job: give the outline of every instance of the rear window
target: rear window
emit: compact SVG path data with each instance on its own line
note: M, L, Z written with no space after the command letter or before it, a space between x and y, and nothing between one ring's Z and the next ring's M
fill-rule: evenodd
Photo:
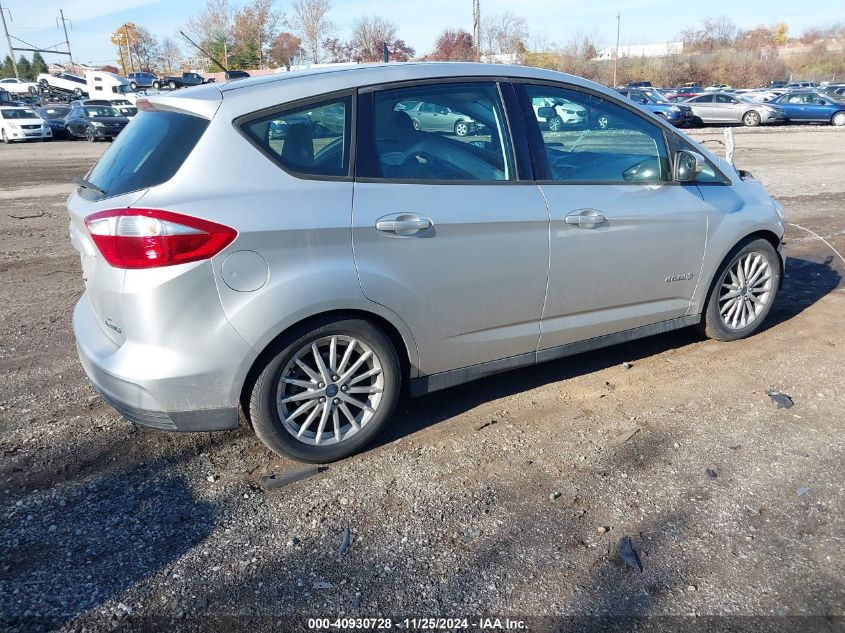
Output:
M137 115L102 156L88 176L89 181L105 192L105 198L161 184L173 177L195 146L209 124L208 120L187 114L166 112L142 112ZM89 189L81 189L79 194L88 198L100 196Z

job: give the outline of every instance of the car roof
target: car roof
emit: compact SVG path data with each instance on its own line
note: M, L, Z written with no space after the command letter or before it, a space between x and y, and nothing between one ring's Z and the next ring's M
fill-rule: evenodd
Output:
M222 84L218 87L223 93L278 86L282 82L325 84L335 84L334 89L340 90L355 87L394 82L455 77L517 77L563 81L584 86L596 86L592 82L564 73L522 66L461 62L402 62L385 64L361 64L335 65L305 70L294 71L241 79L236 82ZM320 91L324 92L322 85Z

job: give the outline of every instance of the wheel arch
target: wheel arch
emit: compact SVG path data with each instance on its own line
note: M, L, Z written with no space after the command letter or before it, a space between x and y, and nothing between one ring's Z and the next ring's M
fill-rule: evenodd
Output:
M290 337L294 338L303 332L333 321L348 319L359 319L369 322L377 327L387 336L394 348L399 359L403 390L407 389L412 376L412 368L417 365L415 341L407 341L396 325L384 316L371 311L358 308L342 308L319 313L303 318L287 327L271 339L260 351L251 364L240 387L239 401L245 417L249 423L249 398L255 382L265 365L272 357L274 351L282 341Z
M780 263L780 279L778 289L782 286L785 267L785 263L782 255L778 248L782 239L773 231L766 229L760 229L747 234L743 237L735 242L726 252L722 253L718 266L714 267L713 272L707 284L707 289L702 306L702 316L707 309L707 305L720 272L726 261L747 244L757 239L763 239L767 241L771 244L777 255Z

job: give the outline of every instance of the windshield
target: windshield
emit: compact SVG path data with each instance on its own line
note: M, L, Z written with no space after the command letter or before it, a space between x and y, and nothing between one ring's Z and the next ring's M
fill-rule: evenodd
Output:
M87 106L85 109L88 115L92 117L116 117L120 116L119 112L115 108L104 106Z
M662 94L654 90L648 90L643 92L652 103L670 103L668 99Z
M130 84L124 84L122 85L113 87L113 92L123 94L127 94L135 92Z
M28 119L39 118L37 114L33 110L27 109L5 109L1 110L3 119Z
M43 117L55 119L60 118L65 118L69 112L69 108L46 108L39 110Z

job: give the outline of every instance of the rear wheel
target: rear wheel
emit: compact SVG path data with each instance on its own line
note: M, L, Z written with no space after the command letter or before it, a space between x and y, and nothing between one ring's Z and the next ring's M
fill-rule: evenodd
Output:
M749 336L759 329L770 311L780 284L781 270L779 258L773 246L766 239L756 239L739 246L726 258L719 270L707 301L703 324L704 333L710 338L722 341L733 341Z
M78 99L82 97L83 91L79 88L74 88L73 93L74 97Z
M130 86L134 92L135 91L137 90L137 84L135 81L131 81L130 84Z
M172 90L174 90L178 87L177 86L175 81L171 81L168 83L168 87Z
M4 128L2 131L2 139L3 143L8 144L10 143L10 141Z
M397 401L401 382L399 361L395 349L385 334L366 320L346 319L329 322L299 331L280 343L256 380L249 399L250 419L257 435L272 451L304 461L320 463L338 460L357 452L373 439L389 421Z
M841 111L843 112L838 112L834 114L831 120L831 124L835 126L845 126L845 111Z
M744 114L743 119L743 123L745 126L752 127L758 126L761 122L761 118L760 114L753 110Z

